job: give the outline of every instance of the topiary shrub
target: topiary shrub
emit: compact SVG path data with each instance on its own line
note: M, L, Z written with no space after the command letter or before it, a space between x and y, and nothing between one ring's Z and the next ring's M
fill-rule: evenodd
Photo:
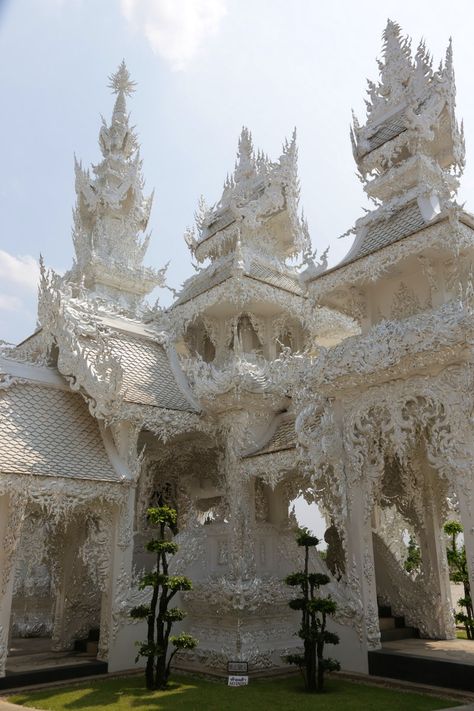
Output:
M146 546L147 550L156 555L156 564L154 570L143 575L139 583L140 590L150 586L152 590L150 603L133 608L130 612L131 618L147 620L148 632L146 641L138 643L137 662L140 657L147 657L145 672L146 685L149 690L165 689L170 675L171 661L179 650L195 648L198 642L195 638L184 632L176 636L170 636L173 623L183 620L186 613L177 607L170 608L171 601L178 592L192 590L192 583L187 577L178 575L168 575L168 557L176 553L178 549L178 544L168 539L177 533L177 511L167 506L160 506L155 508L148 508L147 515L149 524L157 528L157 537L151 539ZM169 644L175 648L169 655Z
M458 600L458 604L464 611L455 614L455 619L457 623L463 624L465 629L467 638L474 641L474 610L468 572L465 545L459 545L457 540L459 535L463 532L463 527L458 521L448 521L444 527L444 531L450 538L450 544L447 548L447 556L450 573L450 581L457 583L462 583L464 590L464 596Z
M322 691L324 686L324 675L326 671L335 671L340 669L340 665L337 660L330 658L324 658L324 644L339 644L339 636L327 630L327 618L335 614L337 607L336 602L329 596L319 596L319 589L329 583L330 579L326 574L309 572L309 550L316 547L320 541L306 528L300 528L297 532L296 539L297 545L305 548L304 571L290 574L285 579L285 583L290 586L300 588L301 592L300 596L289 601L290 609L301 611L301 625L298 634L303 641L304 653L289 655L285 658L288 663L297 665L303 673L306 688L308 692Z

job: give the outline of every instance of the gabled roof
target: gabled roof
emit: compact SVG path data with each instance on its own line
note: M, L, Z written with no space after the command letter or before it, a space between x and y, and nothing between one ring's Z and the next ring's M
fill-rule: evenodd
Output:
M424 219L416 199L393 214L388 218L382 218L361 232L358 236L349 252L343 260L338 266L342 266L362 257L366 256L415 233L424 227L428 221Z
M178 384L167 353L162 345L152 339L124 332L115 331L107 337L107 341L112 351L112 355L118 358L123 372L122 394L125 401L175 410L190 411L195 409L183 390L183 384Z
M233 273L233 260L230 258L217 267L211 264L209 267L186 281L181 292L178 297L173 303L173 307L183 304L222 283L231 277Z
M295 422L293 418L289 418L286 416L283 417L268 441L259 449L253 452L248 453L245 458L250 458L262 455L268 454L296 448L297 438L295 427Z
M86 404L80 395L54 387L27 383L12 385L4 390L0 390L0 473L30 474L116 482L120 480L107 455L97 422L90 414Z
M173 307L183 304L210 290L236 275L233 259L230 258L218 266L212 265L186 282L177 300L173 303ZM244 266L242 276L258 281L299 296L304 296L304 288L296 275L279 270L254 258L248 264Z
M407 126L404 112L401 112L391 117L382 123L380 125L371 137L367 139L367 146L365 151L361 151L360 156L361 157L374 150L403 132L407 130Z
M382 217L360 230L351 248L343 260L327 270L318 273L308 279L308 283L314 282L361 259L414 235L422 230L447 219L448 215L445 210L438 213L433 213L431 219L425 219L416 199L388 217ZM474 227L474 222L468 214L463 212L458 216L461 222Z

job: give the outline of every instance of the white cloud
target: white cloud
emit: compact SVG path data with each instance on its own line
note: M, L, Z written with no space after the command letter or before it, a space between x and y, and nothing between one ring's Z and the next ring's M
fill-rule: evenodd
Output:
M37 287L39 276L39 266L37 261L31 255L19 256L15 256L3 250L0 250L0 280L4 286L6 282L13 286L24 288L35 292Z
M145 35L155 53L162 57L175 70L183 70L188 66L208 37L215 35L218 31L220 23L226 13L226 6L227 0L121 0L122 13L131 24Z
M0 294L0 338L12 342L17 341L25 335L34 325L34 314L36 310L36 292L39 276L39 264L31 255L17 256L0 249L0 284L2 290Z
M18 297L6 294L0 294L0 311L11 311L13 312L22 310L23 306L21 299Z

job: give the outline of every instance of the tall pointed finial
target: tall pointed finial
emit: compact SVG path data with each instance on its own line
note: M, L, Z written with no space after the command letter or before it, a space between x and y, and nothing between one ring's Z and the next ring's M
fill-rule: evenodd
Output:
M297 159L298 150L296 141L297 135L297 131L295 126L292 133L291 140L285 139L283 146L283 153L293 158Z
M110 82L108 86L112 89L112 93L122 93L130 97L135 90L136 82L132 81L124 60L123 59L117 71L109 76L109 80Z
M291 140L285 139L283 146L283 152L280 158L280 164L284 169L287 175L287 179L292 185L295 196L299 196L300 188L298 176L298 151L296 139L297 137L296 126L292 133Z
M450 37L447 48L445 58L445 65L444 70L446 77L450 78L450 79L454 80L453 54L452 41L452 37Z
M408 37L403 38L401 28L396 22L388 19L386 27L383 33L383 62L379 63L382 83L388 89L396 83L401 84L409 78L412 69L411 56L411 43Z
M256 167L252 136L248 128L244 126L241 132L238 145L238 152L234 175L236 182L240 182L245 179L251 177L256 174Z
M254 151L253 144L252 135L250 131L247 127L243 126L240 134L238 148L238 152L239 158L243 158L252 159L254 155Z
M95 294L133 309L139 304L143 296L164 282L163 271L143 267L143 261L149 242L150 234L145 234L152 206L153 194L145 197L142 165L137 138L129 123L129 117L126 110L126 96L134 91L135 84L132 80L123 60L117 71L109 77L110 86L116 97L110 124L103 118L99 134L99 143L103 159L92 167L92 173L83 169L75 157L75 166L77 203L74 212L73 240L76 256L71 278L75 283L85 282L85 288Z

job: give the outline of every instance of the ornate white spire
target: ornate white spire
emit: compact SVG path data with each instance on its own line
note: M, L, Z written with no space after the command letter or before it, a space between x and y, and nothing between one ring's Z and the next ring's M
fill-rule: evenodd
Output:
M144 182L137 138L129 123L126 105L126 96L132 95L135 86L123 60L116 73L110 75L110 87L117 96L109 126L103 118L99 136L99 144L103 158L100 163L92 167L93 177L75 160L77 202L74 214L73 241L77 258L72 271L68 276L71 281L83 282L85 286L96 294L130 307L138 304L143 296L151 291L155 286L163 284L163 273L141 266L151 236L145 234L153 199L153 193L147 197L143 195Z
M300 254L309 248L308 237L303 228L298 212L299 197L300 193L297 166L296 129L289 140L285 140L279 160L273 163L261 150L255 153L251 133L247 127L243 127L238 142L237 158L233 175L226 178L221 199L211 209L202 203L196 216L197 239L194 230L187 230L185 237L188 246L200 263L209 257L214 259L235 251L239 239L242 253L249 251L263 253L272 260L283 261L288 257ZM237 262L242 263L240 257Z
M407 37L403 39L400 26L389 19L383 34L383 61L378 62L380 73L380 83L378 89L378 94L387 101L394 102L402 98L404 93L404 88L407 84L410 78L412 72L411 53L411 40Z
M366 124L362 125L354 118L351 134L354 155L362 182L368 195L392 208L395 203L421 198L431 200L435 194L438 208L451 199L458 185L458 178L464 163L464 146L462 133L457 124L455 114L455 88L451 41L447 48L445 64L441 63L437 72L433 71L432 60L423 40L419 44L414 57L411 52L411 39L402 36L400 26L389 19L383 35L383 58L378 63L380 78L379 83L369 82Z
M110 82L108 86L113 90L113 93L122 94L129 96L135 91L136 82L132 81L124 60L123 59L117 71L109 76Z

